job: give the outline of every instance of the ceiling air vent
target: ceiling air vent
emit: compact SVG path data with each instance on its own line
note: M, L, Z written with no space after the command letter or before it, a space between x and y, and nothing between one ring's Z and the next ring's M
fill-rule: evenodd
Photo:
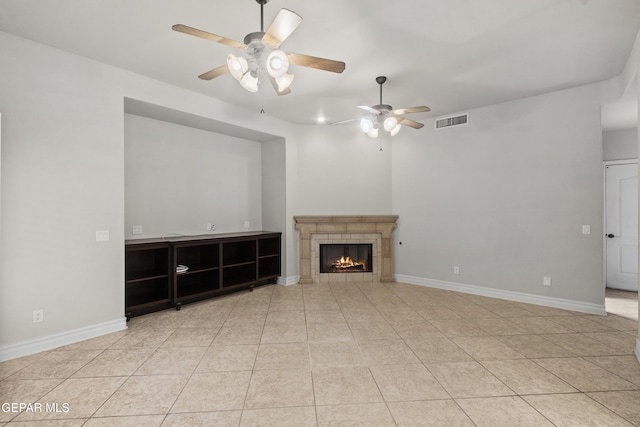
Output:
M455 126L464 125L468 124L469 114L467 113L458 115L439 119L435 120L435 128L436 130L450 127Z

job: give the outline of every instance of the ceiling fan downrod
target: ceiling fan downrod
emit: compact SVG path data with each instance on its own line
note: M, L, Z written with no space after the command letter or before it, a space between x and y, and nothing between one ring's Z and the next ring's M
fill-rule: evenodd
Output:
M386 76L378 76L377 78L376 76L376 81L380 86L380 105L384 105L382 103L382 86L386 81Z
M256 2L260 4L260 10L261 8L260 17L260 24L261 32L264 32L264 5L270 0L256 0Z

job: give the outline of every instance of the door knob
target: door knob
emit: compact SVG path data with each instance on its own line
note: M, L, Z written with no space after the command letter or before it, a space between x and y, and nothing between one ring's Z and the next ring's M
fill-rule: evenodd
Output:
M607 234L608 239L609 238L612 238L617 237L613 234Z

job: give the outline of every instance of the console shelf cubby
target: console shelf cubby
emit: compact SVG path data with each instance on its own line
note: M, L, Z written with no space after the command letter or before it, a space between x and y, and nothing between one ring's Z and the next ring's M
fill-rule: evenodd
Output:
M126 245L125 250L125 314L127 318L171 307L171 289L169 244L164 242L156 242L154 243L137 243Z
M278 277L281 273L281 232L254 232L252 233L232 233L212 235L171 237L166 239L149 239L129 240L125 242L126 261L125 266L125 311L127 318L172 307L179 309L184 304L217 296L232 291L245 289L269 283L276 283Z

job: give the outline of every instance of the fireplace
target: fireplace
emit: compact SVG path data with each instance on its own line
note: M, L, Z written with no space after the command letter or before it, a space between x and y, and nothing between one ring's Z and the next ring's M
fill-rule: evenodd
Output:
M359 244L345 243L343 244L319 244L320 254L320 273L355 273L372 272L373 262L372 264L373 244Z
M294 216L295 227L299 232L300 275L299 284L319 283L362 282L393 282L393 267L391 233L395 229L398 216L392 215L339 215L337 216ZM337 273L330 272L324 273L322 257L325 251L320 249L323 245L335 245L342 248L341 253L337 255L331 255L329 265L334 264L332 268L341 267ZM352 254L344 251L344 245L365 245L369 247L371 255L363 258L361 254ZM359 262L364 262L363 267ZM347 256L351 259L349 263Z

